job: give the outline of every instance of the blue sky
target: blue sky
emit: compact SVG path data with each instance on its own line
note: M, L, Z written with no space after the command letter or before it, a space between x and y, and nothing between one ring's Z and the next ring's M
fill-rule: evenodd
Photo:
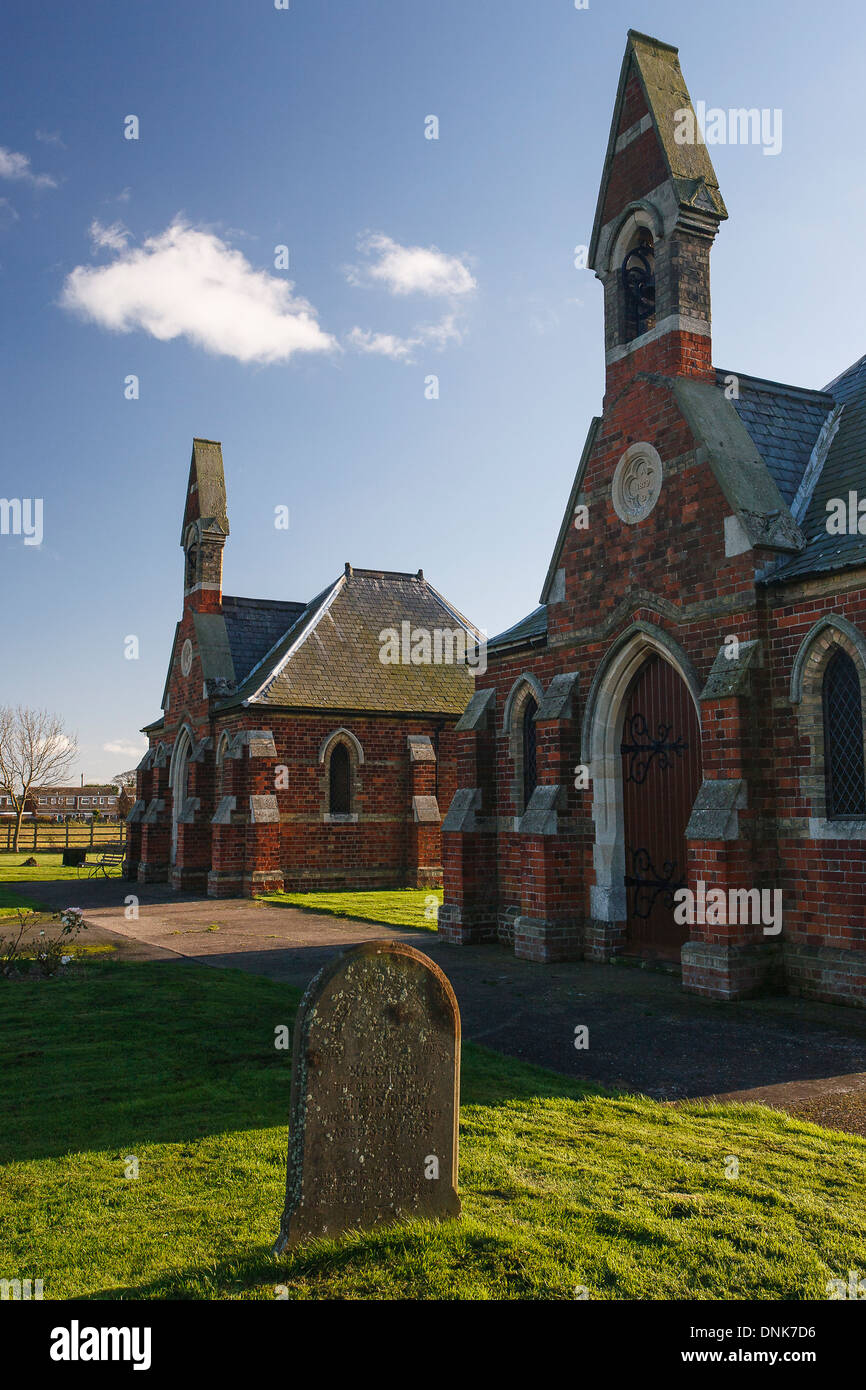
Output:
M729 212L712 254L714 357L718 366L819 387L866 351L860 266L866 197L862 153L863 6L775 0L721 6L557 0L293 0L287 12L267 0L142 0L138 3L5 0L0 38L0 309L2 328L0 496L44 499L43 544L0 535L3 606L1 702L45 705L62 715L81 743L79 771L96 780L136 763L140 726L156 717L183 587L179 529L192 436L222 440L232 533L224 555L226 593L308 600L350 561L356 566L423 571L439 590L492 635L535 607L586 431L603 393L601 284L573 264L574 246L588 242L622 54L630 25L677 45L693 102L782 109L784 142L777 157L749 145L710 149ZM290 507L289 530L273 527L276 506ZM124 638L139 637L139 660L124 659ZM139 117L139 140L124 139L126 116ZM275 268L275 246L289 247L289 270ZM427 116L439 118L439 140L424 139ZM139 399L124 399L127 376L139 377ZM429 374L439 377L439 399L424 397Z

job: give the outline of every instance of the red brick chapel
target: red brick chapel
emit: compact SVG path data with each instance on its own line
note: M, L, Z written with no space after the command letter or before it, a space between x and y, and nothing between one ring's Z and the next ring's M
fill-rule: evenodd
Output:
M194 440L181 534L185 563L183 615L177 623L159 719L145 728L150 746L137 771L137 799L128 819L125 876L219 897L289 890L441 885L440 803L447 807L456 787L455 724L472 694L471 666L480 634L418 572L413 574L354 569L351 565L309 603L232 597L222 592L223 550L229 531L222 452L218 442ZM403 639L390 645L385 633Z
M773 989L862 1006L866 998L866 810L863 709L866 705L866 514L856 489L866 497L866 356L822 389L804 389L712 366L709 263L714 238L727 213L705 143L678 143L689 99L675 48L632 31L627 41L587 262L604 286L606 384L602 415L592 420L536 610L489 643L487 667L458 726L458 786L442 827L445 897L438 929L454 945L497 940L532 961L636 959L681 969L685 989L720 1000Z

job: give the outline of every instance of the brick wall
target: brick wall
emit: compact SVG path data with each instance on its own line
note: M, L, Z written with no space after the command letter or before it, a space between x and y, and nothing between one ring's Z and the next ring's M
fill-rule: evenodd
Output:
M130 825L128 859L140 878L170 879L176 888L208 890L219 896L283 886L289 890L432 886L441 882L441 840L439 823L415 823L412 796L435 796L445 810L456 789L455 721L335 714L289 713L262 709L246 710L218 720L208 720L206 701L195 703L196 659L186 679L177 666L172 678L170 706L179 712L151 737L151 746L165 745L165 766L138 772L138 798L148 806L160 797L165 804L156 823ZM195 741L211 741L201 759L190 763L187 795L200 801L189 824L178 824L176 864L168 867L173 806L168 773L174 742L186 725L192 728ZM330 820L328 760L320 761L321 746L339 729L348 729L361 744L363 762L353 755L351 811L347 818ZM221 736L265 728L273 733L276 757L251 757L248 749L215 765ZM277 798L279 823L257 825L250 823L250 796ZM407 740L409 734L427 735L437 757L413 771ZM226 823L213 825L212 819L223 798L234 797L235 807Z
M439 721L371 716L353 716L299 713L270 719L277 748L277 764L288 768L289 789L277 792L281 815L281 861L287 889L401 886L419 881L418 868L436 871L419 876L424 883L441 882L441 855L439 826L416 827L412 815L412 795L438 793L439 805L444 814L456 787L453 723L437 729ZM320 747L340 727L348 728L363 748L363 765L352 763L353 791L351 814L358 820L332 824L324 821L328 808L327 766L319 761ZM438 760L430 766L426 782L414 782L408 752L407 735L426 734L438 748Z
M582 949L600 959L617 947L595 946L599 928L590 915L595 829L592 817L593 789L575 790L559 735L538 730L538 781L559 782L565 795L556 836L546 841L512 829L519 812L512 741L501 727L509 691L525 672L535 676L545 691L556 674L577 671L578 725L594 675L618 636L638 620L670 636L684 653L702 690L721 644L733 633L743 642L759 640L762 656L739 696L701 701L703 778L744 778L748 790L735 841L692 841L689 850L689 883L783 890L783 932L780 940L765 938L761 926L694 927L688 987L712 997L735 997L762 989L784 987L813 997L863 1003L866 974L866 856L862 839L809 839L809 819L819 813L804 788L813 753L790 693L792 667L803 640L821 616L841 614L866 634L866 574L820 578L781 589L756 585L754 573L762 558L754 552L725 557L724 518L731 511L709 468L696 462L695 444L666 384L641 373L608 402L585 472L580 500L589 506L590 528L570 531L561 560L565 573L565 598L549 605L549 645L489 656L489 667L477 686L496 690L492 724L495 771L483 808L494 829L485 836L445 836L446 922L451 904L467 922L484 877L474 855L495 856L495 911L500 938L536 960L556 959L556 930L582 927ZM658 502L646 522L632 526L621 523L609 499L614 468L625 449L638 439L652 442L664 459L665 479ZM461 757L461 785L482 785L475 752L467 746ZM563 949L576 953L574 938Z

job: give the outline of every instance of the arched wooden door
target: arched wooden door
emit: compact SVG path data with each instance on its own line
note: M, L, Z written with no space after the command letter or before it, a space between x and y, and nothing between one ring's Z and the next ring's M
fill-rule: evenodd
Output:
M689 929L674 922L674 891L687 883L686 826L702 780L699 723L690 693L676 670L660 657L652 656L640 668L627 699L621 741L627 906L627 953L678 960L680 948L689 937Z

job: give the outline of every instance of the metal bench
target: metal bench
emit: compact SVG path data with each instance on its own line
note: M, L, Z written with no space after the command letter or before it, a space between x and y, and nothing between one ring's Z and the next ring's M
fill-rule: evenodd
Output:
M101 872L105 878L109 878L111 869L122 868L125 857L123 850L116 852L106 852L95 859L87 859L78 866L79 878L84 874L90 878L97 877Z

